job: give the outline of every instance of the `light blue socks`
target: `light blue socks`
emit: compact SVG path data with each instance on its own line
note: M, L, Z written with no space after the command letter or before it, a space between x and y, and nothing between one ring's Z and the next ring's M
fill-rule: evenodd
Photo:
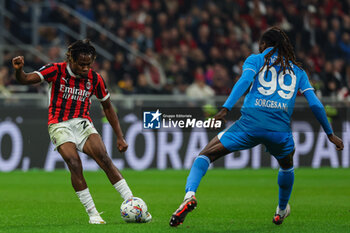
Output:
M288 169L284 169L280 168L278 175L279 195L279 208L283 211L286 207L290 198L293 186L294 180L294 167L292 167Z
M195 191L196 192L200 182L202 178L206 173L208 169L210 164L210 160L207 156L203 155L199 155L195 160L190 171L189 175L187 179L186 188L186 193L190 192L191 195L194 195Z

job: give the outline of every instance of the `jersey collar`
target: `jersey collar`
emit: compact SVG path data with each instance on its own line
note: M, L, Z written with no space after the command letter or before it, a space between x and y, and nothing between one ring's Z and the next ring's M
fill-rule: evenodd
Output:
M269 47L265 49L265 50L261 53L265 55L268 53L273 49L273 47Z
M69 65L69 63L67 63L67 69L70 76L76 77L78 76L74 74L71 69Z

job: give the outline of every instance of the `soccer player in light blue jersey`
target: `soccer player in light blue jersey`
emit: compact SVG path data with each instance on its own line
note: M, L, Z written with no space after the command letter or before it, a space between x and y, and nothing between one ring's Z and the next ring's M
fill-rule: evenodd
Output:
M262 36L259 42L259 48L260 54L249 56L244 63L242 75L224 104L222 110L214 117L218 120L223 120L226 115L233 107L239 98L250 88L241 110L242 117L230 127L221 132L210 141L193 163L186 185L186 194L184 200L180 206L173 214L170 220L170 226L177 226L183 222L187 214L193 210L197 204L195 194L201 180L205 174L210 164L219 158L231 152L248 149L260 144L265 145L270 154L276 158L280 166L278 174L279 200L272 222L278 225L290 214L290 207L288 203L291 194L294 181L293 155L295 150L295 146L290 126L290 120L298 90L305 96L315 116L322 126L330 141L335 145L337 150L342 150L344 146L341 139L334 135L323 106L316 96L305 72L295 58L293 48L286 34L276 26L266 31Z

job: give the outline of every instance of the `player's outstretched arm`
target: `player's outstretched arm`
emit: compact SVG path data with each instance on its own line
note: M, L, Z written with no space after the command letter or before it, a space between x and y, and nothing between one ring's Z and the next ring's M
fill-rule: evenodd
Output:
M247 70L244 70L240 78L234 86L229 96L223 106L225 108L230 111L239 99L248 89L254 79L255 73L255 72L250 69L245 69Z
M12 64L15 70L15 76L17 81L21 84L27 84L25 85L39 83L41 82L41 79L39 75L35 73L26 73L23 71L24 61L24 57L22 56L18 56L12 59Z
M117 137L117 147L120 152L124 152L127 150L128 146L128 145L125 140L120 126L118 117L114 109L110 100L110 98L107 98L105 101L101 102L105 115L113 129Z
M329 140L334 144L336 145L336 149L339 150L343 150L344 146L342 140L334 134L332 129L328 121L325 110L322 104L315 94L313 90L309 90L303 93L309 104L309 105L313 112L316 117L322 126L327 135Z
M225 122L226 122L225 118L224 118L227 114L227 112L231 110L238 100L247 90L251 84L254 78L255 74L255 72L250 69L245 69L247 70L244 70L242 75L235 85L234 86L229 96L223 106L223 108L213 117L217 120L221 120Z

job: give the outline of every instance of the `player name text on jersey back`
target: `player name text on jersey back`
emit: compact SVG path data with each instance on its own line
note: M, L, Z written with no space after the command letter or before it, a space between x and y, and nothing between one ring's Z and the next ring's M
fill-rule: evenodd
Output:
M277 101L268 100L264 99L256 99L255 102L255 106L270 108L277 109L281 109L285 111L288 111L288 105L286 103L282 103Z

